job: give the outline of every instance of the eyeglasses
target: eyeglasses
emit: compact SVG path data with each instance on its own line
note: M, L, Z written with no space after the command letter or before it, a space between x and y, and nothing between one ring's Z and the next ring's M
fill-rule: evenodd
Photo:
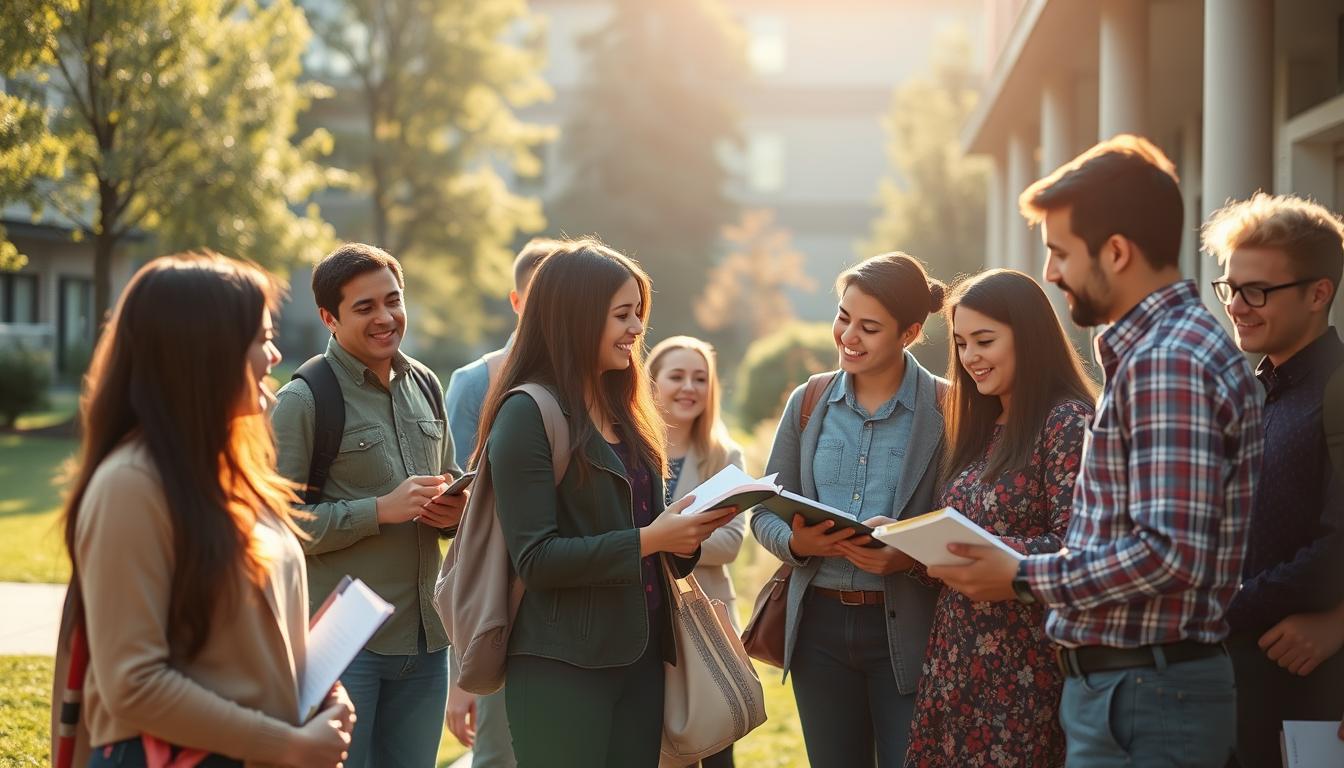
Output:
M1218 299L1225 305L1230 305L1238 292L1246 303L1250 307L1257 308L1265 306L1269 294L1275 291L1286 288L1308 284L1314 282L1320 278L1309 278L1288 283L1270 286L1238 286L1225 280L1213 281L1211 284Z

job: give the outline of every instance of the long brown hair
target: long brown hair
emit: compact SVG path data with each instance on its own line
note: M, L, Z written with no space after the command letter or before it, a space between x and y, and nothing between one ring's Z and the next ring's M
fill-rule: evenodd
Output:
M1002 436L993 449L982 477L991 481L1005 471L1026 466L1051 410L1063 401L1076 400L1092 405L1096 399L1096 386L1084 373L1079 356L1069 341L1042 288L1023 272L996 268L967 279L956 287L946 311L948 328L952 328L957 308L964 306L1009 326L1013 333L1016 380L1013 390L1011 407ZM995 423L1003 411L999 397L980 394L970 374L961 366L953 332L949 331L949 360L947 377L951 383L945 416L946 442L950 448L945 457L943 472L945 480L965 468L978 457L991 437Z
M649 352L648 365L650 381L655 381L662 368L666 354L675 350L685 349L699 354L705 360L707 372L707 390L705 408L692 424L690 432L691 442L699 458L698 469L701 478L708 478L726 465L729 451L736 446L721 418L720 391L714 347L707 342L690 336L674 336L660 342Z
M585 392L596 393L601 409L616 422L616 429L623 442L637 450L653 471L666 475L665 427L657 409L643 362L643 335L633 345L628 368L597 373L599 349L612 297L631 277L636 281L642 301L638 315L646 326L651 306L651 282L645 272L636 263L591 237L562 242L541 264L529 285L526 310L522 313L515 341L499 378L489 390L481 416L474 456L480 456L507 391L523 383L538 383L552 387L562 405L568 408L571 439L576 447L582 445L594 431L586 406ZM578 463L581 478L586 471L583 461Z
M262 269L211 253L189 253L157 258L138 271L126 287L96 347L81 402L82 442L64 515L65 543L76 571L76 532L80 508L91 480L102 461L129 437L141 441L157 469L173 527L174 567L168 622L174 653L189 659L202 649L217 607L235 599L239 568L256 585L264 581L266 565L253 543L251 530L264 514L297 531L290 518L293 485L277 474L269 422L264 415L237 416L248 385L247 354L261 327L263 311L276 306L280 289Z

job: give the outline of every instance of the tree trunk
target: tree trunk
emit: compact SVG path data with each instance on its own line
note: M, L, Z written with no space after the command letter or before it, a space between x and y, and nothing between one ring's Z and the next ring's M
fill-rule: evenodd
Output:
M99 337L107 321L112 300L111 281L111 266L119 237L115 232L116 225L115 213L119 200L115 189L111 183L105 180L99 180L99 207L94 234L93 296L94 302L94 342Z

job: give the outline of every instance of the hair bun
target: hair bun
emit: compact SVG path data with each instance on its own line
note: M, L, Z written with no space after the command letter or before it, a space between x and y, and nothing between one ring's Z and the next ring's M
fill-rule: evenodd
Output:
M941 311L943 307L946 293L946 285L937 279L930 278L928 281L928 287L930 299L929 313L937 313Z

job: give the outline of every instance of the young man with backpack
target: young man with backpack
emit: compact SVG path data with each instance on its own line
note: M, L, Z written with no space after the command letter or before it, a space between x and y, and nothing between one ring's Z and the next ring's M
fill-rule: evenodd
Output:
M460 471L454 460L454 445L445 418L439 381L428 368L399 351L406 323L401 265L377 247L356 243L339 247L314 268L312 286L320 317L332 334L325 353L305 363L278 395L272 414L280 473L308 488L301 508L312 516L299 522L310 538L305 542L311 607L315 608L346 574L357 577L397 609L341 676L358 713L346 767L426 766L434 766L447 694L447 637L432 602L440 562L439 539L454 531L465 504L465 493L436 499Z
M1238 347L1246 353L1264 355L1255 372L1267 396L1264 411L1265 454L1255 494L1241 586L1226 615L1233 631L1227 640L1236 675L1238 713L1236 754L1242 768L1280 765L1279 733L1284 720L1331 720L1344 710L1344 579L1344 476L1332 468L1325 414L1329 381L1344 374L1344 345L1328 318L1344 269L1344 223L1322 206L1297 197L1259 194L1248 200L1232 203L1215 213L1204 227L1204 247L1224 266L1224 274L1212 284L1233 324Z

